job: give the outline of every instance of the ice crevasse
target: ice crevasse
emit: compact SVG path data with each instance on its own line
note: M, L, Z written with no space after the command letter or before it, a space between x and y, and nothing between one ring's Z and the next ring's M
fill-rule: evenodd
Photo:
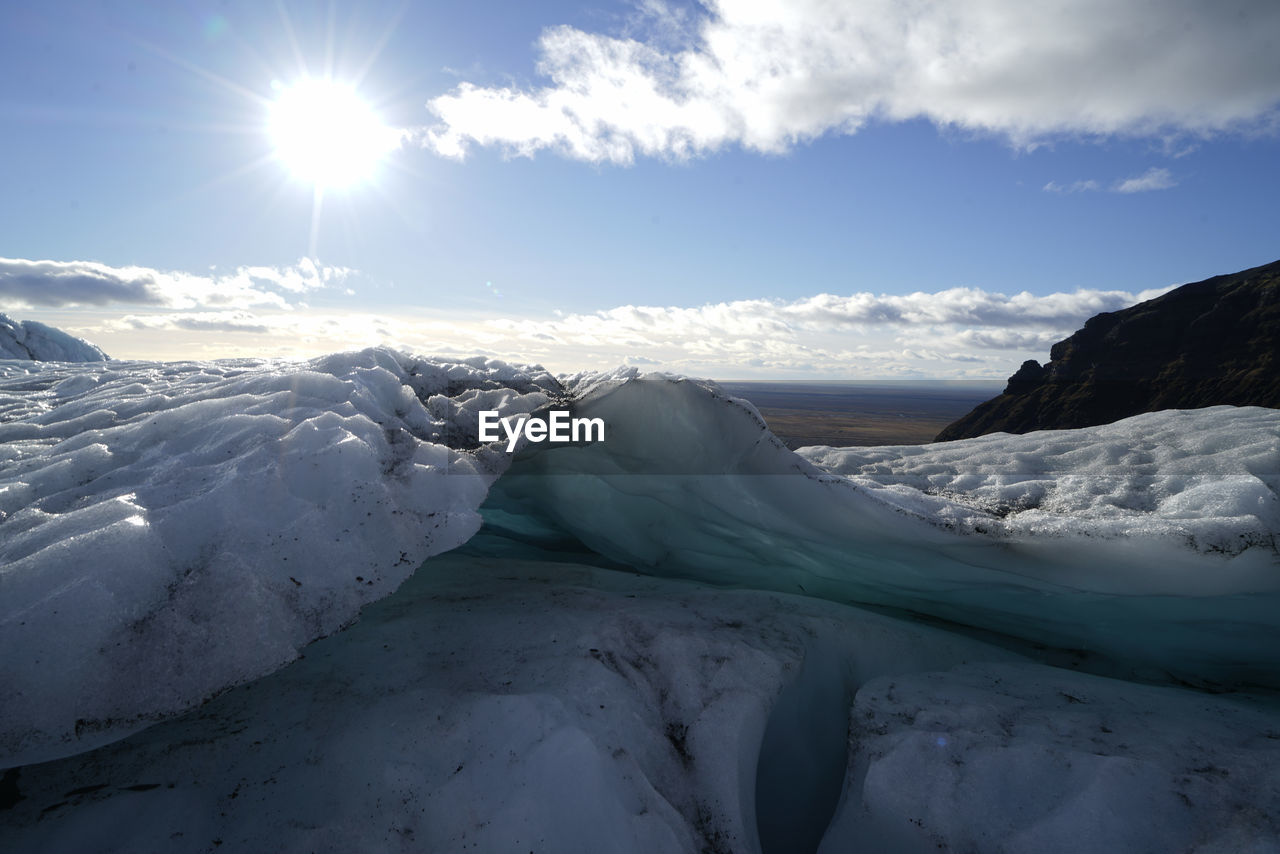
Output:
M244 360L197 363L0 364L0 670L0 766L19 765L84 751L189 708L222 689L264 675L296 657L302 646L353 621L363 605L389 594L427 559L468 541L485 520L517 548L575 543L641 571L892 607L1056 646L1085 648L1191 679L1263 681L1280 674L1280 560L1277 555L1280 412L1247 407L1157 413L1098 428L977 439L922 447L786 450L750 405L698 380L623 372L555 379L542 369L482 359L425 359L376 348L299 363ZM512 456L475 440L478 412L532 413L552 406L606 421L606 441L574 445L526 444Z

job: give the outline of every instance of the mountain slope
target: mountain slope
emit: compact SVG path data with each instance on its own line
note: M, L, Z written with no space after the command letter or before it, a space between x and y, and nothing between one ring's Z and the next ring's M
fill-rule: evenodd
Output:
M1024 433L1035 430L1073 428L1100 425L1145 412L1173 409L1191 409L1222 404L1280 407L1280 266L1278 262L1185 285L1157 298L1117 312L1101 313L1089 319L1081 330L1053 346L1046 366L1029 359L1010 379L1005 391L942 430L935 441L969 438L995 432Z

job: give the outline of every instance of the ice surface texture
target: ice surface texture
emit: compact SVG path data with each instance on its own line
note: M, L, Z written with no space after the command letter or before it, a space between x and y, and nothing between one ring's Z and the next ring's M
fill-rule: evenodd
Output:
M57 329L35 321L16 321L0 312L0 359L78 362L107 361L107 355L97 346Z
M1001 435L923 447L788 451L767 431L754 408L698 382L662 377L627 378L574 379L578 415L603 418L609 430L604 444L532 447L494 487L486 511L498 523L542 519L546 536L565 531L605 557L652 572L908 609L1061 647L1081 647L1199 681L1280 680L1280 560L1277 555L1280 410L1226 407L1148 414L1103 427L1016 436Z
M851 762L844 800L828 830L828 841L856 839L868 850L922 854L939 851L1062 852L1271 852L1280 845L1280 720L1274 698L1210 695L1167 686L1142 685L1025 663L984 661L937 672L878 678L861 686L851 712L850 743L858 746ZM851 850L847 845L831 844L819 849L823 854Z
M222 688L268 673L296 656L301 646L354 620L361 606L393 591L425 558L465 542L481 524L476 510L505 455L455 449L474 447L476 408L527 412L547 403L560 387L547 373L480 359L454 363L412 359L387 350L369 350L294 364L265 362L45 364L0 363L0 711L0 767L78 752L196 704Z
M262 362L53 364L0 361L0 712L0 768L82 751L198 703L223 688L272 672L309 642L352 621L363 605L390 593L426 558L465 542L478 528L481 501L490 520L524 542L576 541L613 560L648 572L909 609L1059 647L1081 647L1199 681L1280 680L1280 571L1276 551L1280 412L1249 408L1160 413L1090 430L979 439L924 448L787 451L751 406L700 382L628 372L570 377L567 390L545 372L477 358L455 363L368 349L297 364ZM509 456L475 441L478 411L531 412L557 402L607 422L606 441L584 446L527 445L506 474Z
M547 561L475 559L454 553L435 558L394 595L366 609L358 624L307 649L305 658L262 680L232 690L190 714L89 754L17 770L10 785L20 799L0 815L0 849L8 851L351 851L614 852L796 852L824 837L820 852L1065 851L1273 851L1280 836L1280 726L1275 711L1243 699L1126 683L1029 663L1010 653L933 628L801 596L746 590L731 591ZM814 780L801 760L816 748L835 764L835 779ZM789 806L824 799L835 809L807 818ZM776 728L790 740L769 743Z
M843 475L887 498L970 530L978 526L1002 538L1094 536L1181 537L1194 550L1237 554L1251 545L1272 545L1280 526L1280 409L1221 406L1203 409L1142 414L1109 425L1075 430L1048 430L1022 435L994 434L966 441L876 448L804 448L799 453L826 471Z

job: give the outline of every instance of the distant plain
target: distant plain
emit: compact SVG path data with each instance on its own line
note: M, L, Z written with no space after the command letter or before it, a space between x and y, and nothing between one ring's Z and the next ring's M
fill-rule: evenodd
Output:
M757 407L773 432L791 448L817 445L846 446L909 445L929 443L944 427L972 410L977 405L1001 393L1005 381L871 381L849 382L725 381L718 384L730 394L747 399Z

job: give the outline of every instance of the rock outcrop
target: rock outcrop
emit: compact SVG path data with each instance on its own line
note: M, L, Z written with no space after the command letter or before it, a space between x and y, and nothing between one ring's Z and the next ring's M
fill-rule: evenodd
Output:
M1003 393L942 430L935 442L969 438L995 432L1022 433L1043 429L1080 428L1108 423L1140 413L1170 409L1191 409L1223 404L1280 407L1280 266L1278 262L1185 285L1161 296L1117 312L1101 313L1089 319L1081 330L1053 346L1046 366L1029 359L1010 379Z

